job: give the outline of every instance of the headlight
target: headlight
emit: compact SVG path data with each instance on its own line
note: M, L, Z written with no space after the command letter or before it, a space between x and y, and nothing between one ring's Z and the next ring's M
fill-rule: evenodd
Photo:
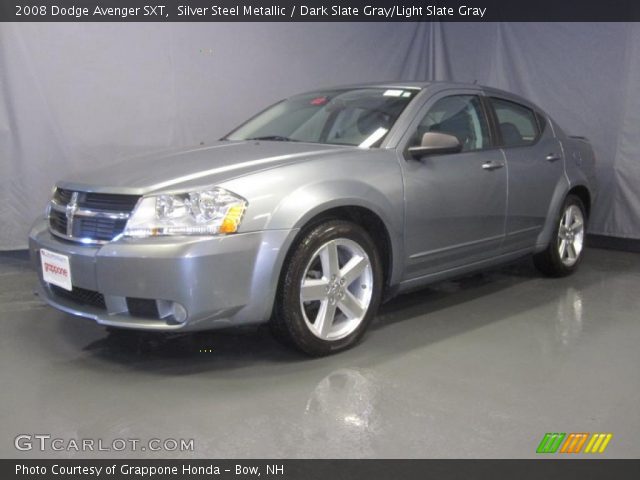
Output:
M212 235L233 233L237 231L247 204L246 200L221 188L214 188L181 194L167 195L157 195L145 197L140 201L129 219L123 232L123 236L140 237L171 235Z

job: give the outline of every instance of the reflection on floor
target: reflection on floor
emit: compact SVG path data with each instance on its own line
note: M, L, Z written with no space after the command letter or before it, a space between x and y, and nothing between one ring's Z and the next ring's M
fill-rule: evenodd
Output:
M532 457L545 432L610 432L614 435L604 457L640 457L640 376L637 371L640 358L640 257L636 254L591 249L576 276L563 279L540 278L527 259L504 268L448 282L398 298L385 305L364 342L355 349L330 358L309 360L276 344L264 328L209 333L162 335L114 332L43 306L30 292L35 278L22 256L0 254L0 405L5 441L0 444L0 456L15 458L44 457L164 457L168 454L127 450L120 452L16 451L12 440L21 433L42 433L65 439L99 438L109 447L114 439L194 439L194 451L171 451L171 458L314 457Z

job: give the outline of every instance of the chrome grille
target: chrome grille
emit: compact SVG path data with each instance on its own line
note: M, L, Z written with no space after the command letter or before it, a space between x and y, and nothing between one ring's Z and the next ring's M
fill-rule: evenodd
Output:
M64 212L57 211L52 209L50 212L49 219L50 227L54 230L61 233L66 233L67 225L67 218Z
M63 189L57 188L54 194L54 200L61 204L65 205L69 203L71 199L73 192L70 190Z
M85 193L77 199L79 207L91 209L111 211L120 211L131 212L136 205L139 198L137 195L119 195L107 194Z
M57 236L73 241L85 243L104 243L110 241L122 232L131 213L140 197L136 195L107 194L90 192L82 192L65 189L57 188L49 205L49 211L48 215L50 231Z

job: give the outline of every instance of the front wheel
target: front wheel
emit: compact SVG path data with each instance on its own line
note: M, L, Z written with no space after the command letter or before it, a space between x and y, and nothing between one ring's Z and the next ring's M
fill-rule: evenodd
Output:
M278 290L271 326L276 336L309 355L319 356L337 352L351 347L361 338L374 315L380 302L383 278L381 264L376 246L367 232L356 224L340 220L332 220L321 224L308 231L294 248L285 265Z
M584 205L578 196L568 195L557 220L553 236L547 248L534 256L534 262L537 268L545 274L554 277L560 277L568 275L575 271L582 258L586 228L586 214Z

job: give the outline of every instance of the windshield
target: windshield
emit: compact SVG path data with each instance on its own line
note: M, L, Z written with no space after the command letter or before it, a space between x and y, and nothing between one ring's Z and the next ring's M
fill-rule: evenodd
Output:
M410 89L359 88L321 91L295 96L274 105L256 116L225 137L228 140L251 140L294 141L368 147L378 147L401 113L418 91Z

